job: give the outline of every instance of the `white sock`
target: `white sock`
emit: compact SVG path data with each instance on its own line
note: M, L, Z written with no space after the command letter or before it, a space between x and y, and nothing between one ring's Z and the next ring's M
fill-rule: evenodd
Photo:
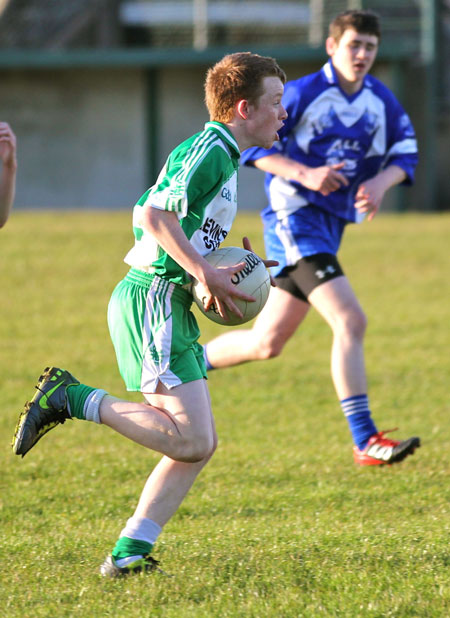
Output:
M126 537L147 542L154 545L162 529L156 522L147 518L134 517L129 518L125 526L120 533L120 537L126 536ZM120 568L126 567L133 562L142 558L142 554L135 556L128 556L116 561L116 565Z
M84 415L86 420L95 422L100 424L101 423L99 411L100 404L104 396L107 394L105 390L100 389L96 389L90 393L85 402L83 410Z
M154 545L162 529L156 522L147 518L132 516L127 522L125 526L120 533L120 537L126 536L126 537L147 542Z

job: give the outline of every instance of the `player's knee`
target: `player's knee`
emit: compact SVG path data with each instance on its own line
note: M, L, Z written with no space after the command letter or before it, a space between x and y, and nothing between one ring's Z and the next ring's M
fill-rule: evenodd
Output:
M218 442L216 433L212 436L212 440L205 454L205 455L201 461L205 464L209 461L214 454L217 448Z
M280 336L269 336L260 337L256 343L254 348L255 352L255 355L258 360L267 360L276 357L280 355L283 349L285 342L284 338Z
M181 438L177 449L174 458L178 461L189 463L196 463L204 460L208 460L213 454L217 445L217 441L211 433L206 434L200 434L187 438Z
M367 328L367 317L363 311L359 310L359 311L355 312L354 318L353 320L352 331L355 337L362 339L364 335Z
M352 309L344 313L339 321L339 327L342 334L348 338L362 340L364 336L367 326L367 318L364 312L359 308L352 308Z

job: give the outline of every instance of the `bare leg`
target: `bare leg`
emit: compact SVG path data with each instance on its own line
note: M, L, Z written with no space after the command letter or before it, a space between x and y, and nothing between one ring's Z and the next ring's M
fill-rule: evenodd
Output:
M137 517L144 517L154 521L163 527L176 511L189 491L196 478L210 457L195 463L189 463L177 462L164 456L154 469L148 479L141 494L139 502L134 514Z
M332 280L319 286L312 291L308 300L329 324L333 332L333 342L331 356L331 371L335 389L340 400L353 396L367 393L367 382L364 358L363 341L367 323L366 318L347 278L343 276Z
M136 442L154 450L178 453L182 461L175 461L174 454L162 458L149 477L140 498L135 515L153 520L162 527L176 511L201 470L211 457L217 445L217 440L207 384L205 380L197 380L174 388L170 391L160 384L157 393L146 395L149 404L134 404L109 397L103 398L100 409L100 416L103 423Z
M200 461L213 449L213 437L211 429L211 411L207 388L203 379L175 387L170 391L159 384L157 394L145 396L153 403L132 403L108 395L103 398L100 407L100 416L102 423L135 442L179 461L190 462Z
M207 343L208 359L214 368L221 368L255 360L265 360L279 355L286 343L294 333L305 317L309 309L309 305L281 289L272 287L270 293L269 298L264 308L257 318L252 329L231 330Z
M209 423L213 441L211 451L202 460L192 463L187 463L176 461L168 457L163 457L151 473L142 492L139 502L134 515L151 519L163 527L170 518L176 511L202 469L212 456L217 445L217 439L213 417L211 413ZM204 395L206 402L210 406L208 387L203 379Z

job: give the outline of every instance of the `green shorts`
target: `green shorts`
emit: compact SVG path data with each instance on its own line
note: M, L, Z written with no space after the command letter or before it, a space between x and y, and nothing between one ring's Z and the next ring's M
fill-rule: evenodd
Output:
M120 371L128 391L155 392L159 380L169 389L178 385L206 377L206 369L203 357L203 348L198 342L200 333L196 319L190 309L192 302L192 295L180 286L166 281L158 276L132 268L112 293L108 308L108 324Z

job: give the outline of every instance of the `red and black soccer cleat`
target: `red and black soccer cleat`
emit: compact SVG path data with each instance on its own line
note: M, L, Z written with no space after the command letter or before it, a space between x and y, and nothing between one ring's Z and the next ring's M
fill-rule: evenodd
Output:
M403 441L397 441L386 438L385 434L396 429L381 431L374 435L370 438L366 447L361 451L356 445L353 448L354 459L355 463L363 466L376 465L389 465L400 462L408 456L413 454L416 448L420 447L420 438L416 437L412 437Z

